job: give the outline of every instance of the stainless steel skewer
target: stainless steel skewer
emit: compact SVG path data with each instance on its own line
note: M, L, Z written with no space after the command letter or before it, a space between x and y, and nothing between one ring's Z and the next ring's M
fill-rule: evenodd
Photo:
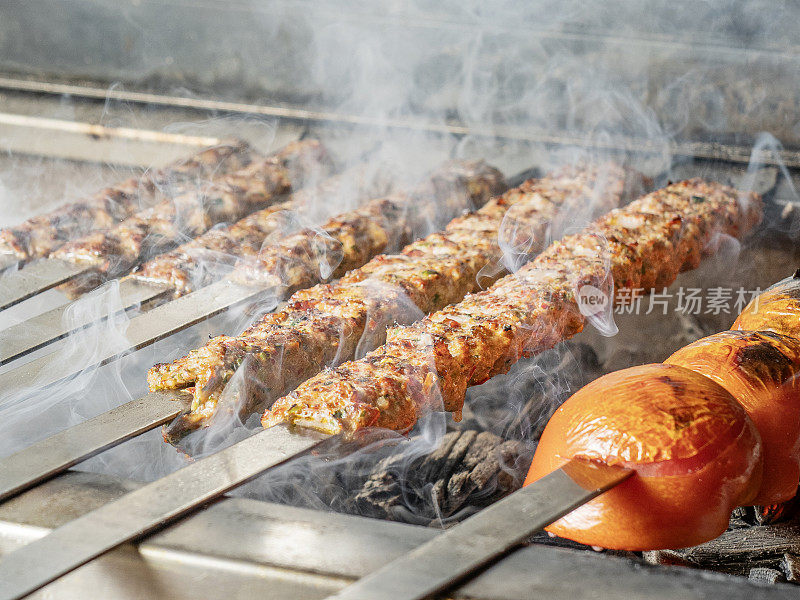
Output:
M134 351L150 345L168 336L183 330L239 304L252 300L264 292L261 289L239 285L223 280L134 317L128 325L126 334L129 344L127 350ZM81 372L70 365L57 364L54 360L55 353L37 358L19 367L0 374L0 393L21 388L43 388L76 376ZM119 349L109 349L89 364L82 364L81 369L90 368L106 364L119 358L122 354Z
M189 398L183 392L155 392L133 400L53 435L0 461L0 502L66 470L76 464L136 436L156 428L176 418L188 406ZM173 333L207 318L210 303L214 302L214 315L235 305L257 297L262 290L241 287L222 281L171 302L178 309L167 310L167 305L163 305L133 319L143 318L133 329L134 340L137 333L146 340L154 327L162 328L166 324ZM52 384L64 378L47 368L42 378L37 379L38 367L26 372L25 367L10 372L22 377L21 384L26 385L35 380L38 385ZM179 317L183 319L172 323L169 319ZM3 384L4 373L0 378L0 390ZM129 341L132 337L130 327L128 333ZM162 332L160 339L170 334ZM169 313L165 318L162 313Z
M69 327L64 324L63 319L66 311L71 304L67 303L0 331L0 365L4 364L30 353L48 344L63 338L76 331L92 325L112 316L113 312L103 315L99 319L94 315L87 315L70 323ZM125 279L119 282L120 311L125 311L170 293L172 288L166 285L144 282L134 279Z
M145 535L185 515L266 471L314 448L328 437L320 434L298 434L280 426L256 434L221 451L151 483L121 498L64 525L48 535L5 556L0 562L0 599L7 600L22 598L117 546Z
M47 258L38 260L22 268L18 271L0 276L0 310L3 310L59 285L84 273L89 271L90 267L56 259Z
M631 476L635 472L624 468L607 466L579 460L572 460L563 467L495 503L405 555L393 561L330 598L338 600L422 600L447 589L489 565L523 542L533 534Z
M49 437L15 454L3 459L0 474L0 501L34 486L77 463L169 421L180 413L187 400L179 393L151 393L139 399L127 403Z
M48 535L13 552L0 561L0 600L18 600L112 549L153 532L266 471L311 450L330 437L321 434L292 432L286 426L278 426L259 433L143 487L62 526ZM634 471L573 460L555 472L517 492L342 592L341 598L396 599L420 599L446 588L489 563L525 540L528 536L629 477Z

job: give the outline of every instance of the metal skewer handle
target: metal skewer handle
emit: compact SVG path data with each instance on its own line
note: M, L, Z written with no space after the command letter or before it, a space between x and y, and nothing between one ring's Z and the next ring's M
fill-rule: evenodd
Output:
M5 364L66 336L73 332L102 321L115 314L111 312L102 315L98 318L93 314L82 315L81 319L72 322L67 326L63 321L66 309L72 304L65 304L0 331L0 365ZM125 311L165 295L172 290L169 286L152 284L138 281L134 279L121 280L119 285L120 311Z
M268 470L318 445L327 437L319 434L299 435L281 426L256 434L221 451L147 485L62 526L49 534L5 556L0 562L0 600L10 600L22 598L110 550L164 526Z
M89 270L90 267L78 265L70 262L49 258L39 260L24 267L18 271L2 275L0 279L0 310L3 310L59 285Z
M138 350L214 316L234 306L255 298L264 291L257 288L237 285L227 281L221 281L170 302L154 308L131 319L125 334L129 344L127 350L133 351ZM80 370L71 365L53 364L55 353L42 356L23 365L0 374L0 392L22 388L43 388L71 378L79 374L81 370L109 363L121 357L123 353L117 348L113 348L95 358L91 364L82 364Z
M184 404L181 393L151 393L144 397L127 403L49 437L2 460L0 471L0 501L25 490L69 468L77 463L169 421L180 413Z
M631 476L632 470L606 466L573 459L563 467L488 507L402 557L395 560L331 597L337 600L421 600L448 588L487 566L524 541L536 532Z

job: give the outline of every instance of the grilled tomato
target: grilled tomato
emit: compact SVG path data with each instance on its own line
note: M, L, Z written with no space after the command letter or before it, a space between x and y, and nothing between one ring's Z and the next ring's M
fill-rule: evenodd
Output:
M751 301L741 312L731 329L749 331L767 330L791 336L800 339L800 268L793 276L785 279L773 285Z
M577 457L635 469L635 475L546 528L551 533L585 544L624 550L650 550L691 546L713 539L726 530L733 508L751 502L760 484L762 463L760 438L757 429L741 405L723 387L707 377L675 365L653 364L629 368L600 377L571 396L555 413L544 430L526 480L529 484Z
M724 387L745 409L761 435L764 459L762 485L753 501L757 504L772 504L784 502L794 497L800 478L800 375L800 339L768 331L726 331L701 339L675 352L665 362L690 369L712 379Z

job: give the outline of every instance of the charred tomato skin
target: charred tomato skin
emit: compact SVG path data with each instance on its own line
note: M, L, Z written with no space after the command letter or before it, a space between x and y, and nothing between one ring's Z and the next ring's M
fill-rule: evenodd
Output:
M773 285L751 301L742 311L730 329L736 330L751 331L771 331L800 339L800 268L795 274Z
M664 362L687 368L708 377L726 389L745 409L761 434L764 453L764 463L762 484L754 500L755 504L766 505L788 501L795 495L800 477L800 372L800 339L768 331L727 331L703 338L675 352Z
M708 378L677 365L651 364L621 370L597 379L574 394L555 413L542 434L525 485L530 484L576 457L635 469L634 476L547 527L547 531L581 543L613 549L637 551L691 546L713 539L725 531L733 508L751 502L761 482L762 452L759 433L741 405L723 387Z

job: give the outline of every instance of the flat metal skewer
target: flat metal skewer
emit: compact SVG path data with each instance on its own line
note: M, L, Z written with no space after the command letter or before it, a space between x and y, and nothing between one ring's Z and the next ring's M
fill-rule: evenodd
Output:
M331 597L340 600L421 600L444 591L494 562L519 545L536 532L631 476L634 471L617 467L610 467L580 460L572 460L563 467L486 508L405 555L391 562Z
M145 486L62 526L46 536L7 555L0 560L0 600L10 600L22 598L106 552L158 529L215 499L237 486L242 484L302 453L309 451L329 437L315 433L299 434L290 432L286 427L279 426L261 432Z
M90 270L89 266L77 264L57 259L45 258L36 261L25 266L18 271L0 276L0 310L3 310L68 281Z
M72 304L68 303L6 328L0 331L0 366L67 336L71 333L102 321L113 315L116 311L110 312L99 317L88 313L65 326L63 319L65 312ZM168 286L144 282L134 279L124 279L119 283L120 313L165 295L173 289Z
M180 392L157 392L124 404L43 440L0 461L0 501L25 490L96 454L164 424L178 416L188 403ZM240 286L227 281L221 281L153 309L132 319L126 335L134 348L138 349L213 316L235 305L254 299L264 292L260 289ZM0 375L0 392L16 387L46 387L76 374L52 364L52 356L45 356ZM111 351L96 358L95 364L104 364L119 356L119 352Z
M20 259L16 255L9 253L0 253L0 273L5 270L10 268L20 263Z
M106 364L122 356L123 352L138 350L214 316L236 305L252 300L265 291L258 288L242 286L223 280L132 318L129 323L125 334L129 344L125 350L111 349L96 357L88 364L82 364L80 369L67 365L54 363L55 353L43 356L0 375L0 393L20 388L43 388L78 375L81 370Z
M190 399L186 394L156 392L127 403L49 437L3 459L0 471L0 501L19 493L67 469L77 463L169 421L179 415Z

